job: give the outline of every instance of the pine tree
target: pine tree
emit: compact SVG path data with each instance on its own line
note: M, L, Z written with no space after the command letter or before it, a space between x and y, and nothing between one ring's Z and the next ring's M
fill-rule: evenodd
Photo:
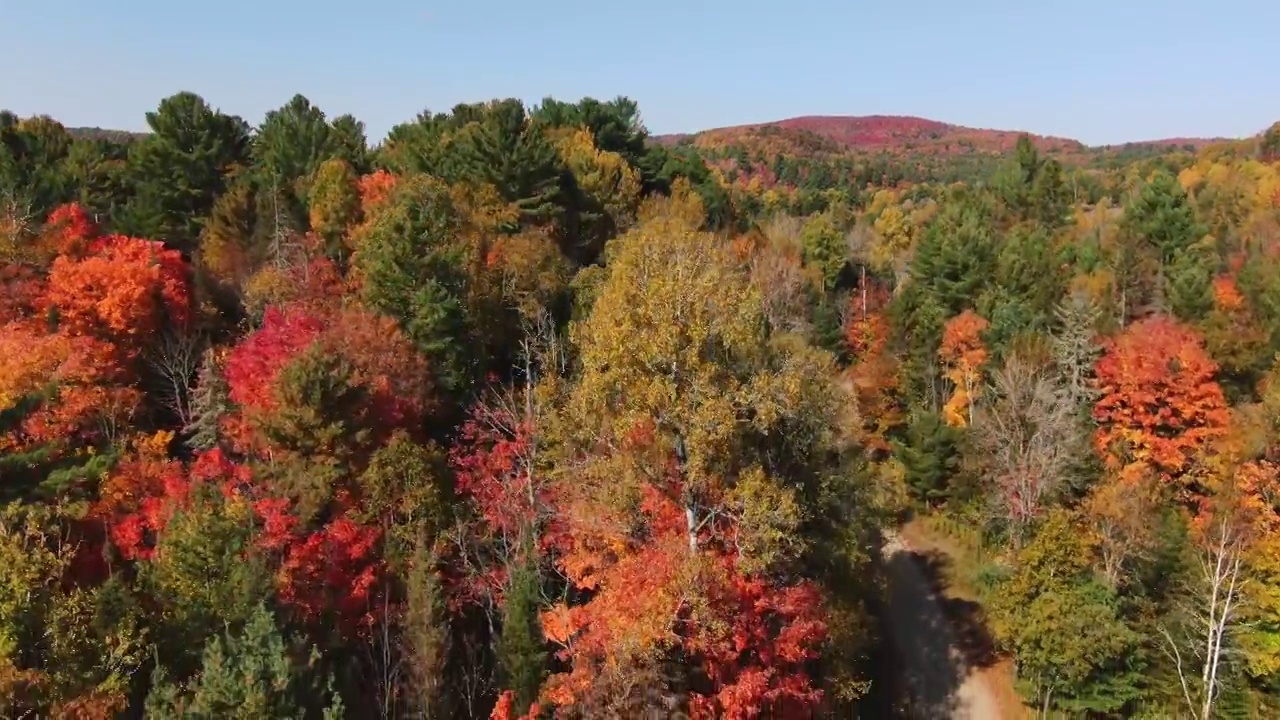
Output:
M493 186L505 201L515 204L520 213L520 223L544 224L554 221L560 214L563 166L555 147L546 136L542 125L530 123L522 103L517 100L506 100L492 104L486 109L483 120L466 127L458 139L456 149L463 178Z
M224 192L230 172L248 161L248 126L239 117L226 115L210 107L197 94L184 92L165 99L156 111L146 114L152 133L131 147L129 157L130 170L137 191L122 213L123 230L129 234L167 242L184 250L192 249L217 197Z
M919 412L911 419L904 442L895 442L895 454L905 471L905 480L916 500L929 504L946 499L949 493L948 484L958 466L959 460L956 445L957 431L944 422L939 414L931 412Z
M365 232L361 250L353 260L364 281L364 298L370 307L396 318L406 334L431 361L439 386L447 391L460 389L466 382L465 344L468 333L464 302L468 283L464 268L464 253L455 243L462 231L461 222L446 186L430 177L420 176L400 184L385 208L378 213Z
M153 674L153 688L146 701L146 712L149 717L180 718L203 720L232 717L248 720L303 720L309 718L339 718L345 715L342 700L334 690L332 677L318 669L319 653L313 648L304 662L299 662L265 606L259 605L239 632L228 632L222 637L215 637L206 645L199 674L189 683L175 684L167 677L163 665L158 663Z
M1092 384L1093 367L1103 351L1096 341L1096 326L1102 312L1085 295L1075 294L1058 306L1055 312L1059 328L1052 338L1055 363L1064 380L1065 400L1085 414L1090 411L1099 394Z
M503 618L501 634L497 642L496 651L503 678L505 689L514 691L517 707L527 707L536 700L539 689L547 673L547 656L538 620L540 593L539 580L536 566L531 561L518 561L511 574L502 609Z

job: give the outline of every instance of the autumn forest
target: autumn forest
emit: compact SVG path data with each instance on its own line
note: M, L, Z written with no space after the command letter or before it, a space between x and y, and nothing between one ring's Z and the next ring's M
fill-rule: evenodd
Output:
M161 101L138 134L65 127L52 117L0 113L0 716L18 718L780 718L932 716L907 696L887 610L894 587L884 548L907 527L948 550L938 581L962 589L1020 713L1055 717L1262 717L1280 715L1280 123L1250 139L1099 148L1048 138L891 121L789 123L651 138L633 100L497 100L420 114L373 142L353 116L331 117L300 95L253 124L183 92Z

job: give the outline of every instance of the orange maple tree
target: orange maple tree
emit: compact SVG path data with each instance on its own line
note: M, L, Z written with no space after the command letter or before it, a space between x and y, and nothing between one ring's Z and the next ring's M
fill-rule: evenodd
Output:
M974 403L981 392L981 369L988 357L988 352L981 339L981 334L988 326L988 321L971 310L966 310L948 321L944 327L939 356L946 369L946 376L952 381L955 390L943 409L944 419L952 426L963 427L972 424Z
M1226 432L1230 413L1223 393L1215 378L1218 367L1205 351L1203 341L1195 331L1166 316L1154 316L1132 324L1122 334L1106 343L1104 354L1095 365L1096 386L1101 394L1092 413L1099 426L1094 439L1096 448L1110 466L1119 467L1132 463L1146 464L1167 480L1175 479L1187 469L1192 457Z

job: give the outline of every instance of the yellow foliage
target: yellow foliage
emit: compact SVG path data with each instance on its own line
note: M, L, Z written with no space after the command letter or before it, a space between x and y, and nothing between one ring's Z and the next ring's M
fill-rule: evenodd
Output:
M706 220L705 205L686 177L679 177L673 182L669 198L659 195L651 196L644 201L639 210L638 219L641 224L650 226L651 230L661 226L675 230L693 231L703 226Z
M624 230L632 224L639 204L641 187L639 175L623 157L616 153L597 149L591 133L586 130L578 130L561 138L557 143L557 148L565 164L573 174L578 189L604 209L615 229Z

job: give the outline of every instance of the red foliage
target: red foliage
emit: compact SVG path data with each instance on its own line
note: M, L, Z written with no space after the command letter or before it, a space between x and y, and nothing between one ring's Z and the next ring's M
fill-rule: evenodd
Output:
M714 692L701 696L696 694L692 701L693 717L718 718L733 720L763 717L810 717L822 702L823 694L812 682L806 671L805 664L817 658L819 648L828 633L822 614L821 597L815 586L807 582L788 587L776 587L760 579L746 579L727 568L724 580L709 593L718 618L723 620L698 629L687 645L688 649L701 655Z
M231 400L245 409L268 412L274 409L276 400L272 388L278 375L287 363L316 341L325 326L324 318L293 306L283 308L269 307L264 314L262 325L238 344L230 353L226 361L225 374Z
M44 276L29 266L10 263L0 263L0 324L31 318L38 314L47 284Z
M89 250L90 242L98 236L98 229L79 205L75 203L61 205L52 211L48 217L43 232L42 240L45 246L51 248L60 255L77 259L82 258Z
M229 433L239 448L246 449L262 444L254 435L253 420L278 410L276 383L286 365L314 345L326 354L346 358L353 367L352 383L365 389L367 405L360 410L360 420L375 430L375 440L398 428L416 431L430 406L430 377L424 361L392 319L359 309L325 312L314 306L296 304L267 308L262 326L242 340L228 355L225 372L230 398L243 412L229 421Z
M1134 462L1146 464L1169 480L1184 471L1193 455L1225 433L1230 414L1221 389L1214 378L1218 367L1205 351L1200 335L1170 318L1157 316L1134 323L1120 336L1106 343L1106 352L1095 365L1096 382L1101 394L1093 413L1099 427L1095 437L1096 448L1111 466L1119 466Z
M249 468L231 463L219 449L199 454L189 468L176 461L166 461L153 455L136 458L121 464L103 485L102 499L93 512L110 523L110 537L125 559L147 560L152 557L156 541L176 511L186 506L193 488L201 484L216 484L228 498L243 490L252 480Z
M280 599L306 622L335 621L342 632L351 635L368 630L376 620L379 607L374 601L381 587L383 564L380 554L380 529L360 524L344 515L311 532L302 529L287 499L265 498L254 502L255 511L263 525L258 541L259 546L279 559L279 569L276 575Z
M823 698L806 671L827 634L818 590L810 584L780 585L766 577L749 577L739 572L733 550L717 546L716 535L732 535L732 527L721 527L701 533L698 552L690 552L684 510L674 499L681 495L673 472L666 472L667 481L642 484L638 507L643 531L636 531L634 523L615 523L604 508L577 496L573 487L563 488L548 538L562 572L588 599L582 605L558 605L543 614L544 637L561 647L557 656L572 669L551 677L543 697L555 705L568 705L589 694L598 675L613 665L656 651L676 650L686 662L698 664L705 680L691 689L693 717L811 717ZM627 445L643 444L645 432L641 425Z
M455 473L455 487L460 494L470 497L493 532L513 538L536 521L537 506L545 504L547 499L541 488L534 486L526 465L531 449L527 426L504 410L478 406L461 428L460 441L450 450L449 459Z
M977 152L1006 152L1015 146L1021 132L969 128L917 117L872 115L868 116L804 116L767 123L714 129L699 133L695 141L701 144L705 141L722 144L763 129L809 133L830 140L847 149L862 151L903 151L909 145L918 151L942 154L956 154L969 151L960 143L971 144ZM1057 150L1081 150L1085 147L1076 140L1043 136L1032 136L1032 140L1042 152ZM659 141L674 142L679 136L659 137Z
M18 448L58 441L68 441L73 446L80 441L92 441L109 428L118 428L132 413L140 400L140 391L123 383L127 378L114 345L88 337L71 337L43 332L38 322L15 322L0 328L0 408L7 408L20 399L54 384L58 389L57 395L46 399L22 419L18 427L0 438L0 448Z

